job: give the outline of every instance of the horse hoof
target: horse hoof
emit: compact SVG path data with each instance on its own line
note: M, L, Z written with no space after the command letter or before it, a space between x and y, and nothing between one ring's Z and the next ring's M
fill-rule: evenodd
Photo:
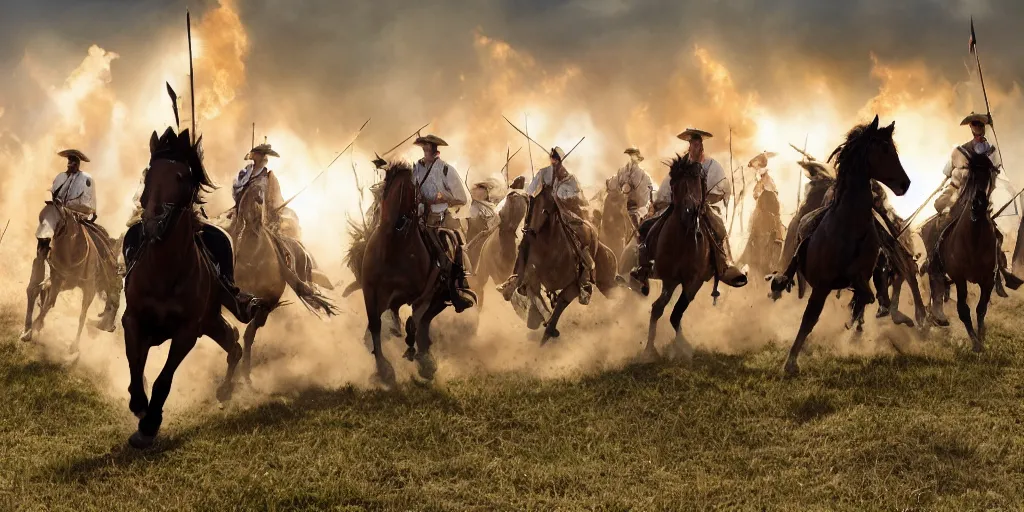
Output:
M651 364L657 362L661 357L656 348L649 346L638 356L636 360L638 364Z
M915 326L915 322L910 318L903 314L898 311L894 311L891 316L894 324L899 325L906 326L911 328Z
M129 438L128 443L131 447L140 450L144 450L150 448L154 443L156 436L147 436L137 431Z
M876 313L876 318L883 318L890 315L890 310L887 308L883 307L879 307Z
M230 401L233 395L233 386L231 382L226 382L217 388L216 395L217 400L221 403L226 403Z
M791 359L788 359L784 367L784 371L786 376L790 378L793 378L798 376L800 372L799 367L795 360Z
M937 317L933 315L930 319L931 323L936 326L941 327L949 327L950 323L948 319Z
M980 354L984 351L984 347L982 343L979 341L974 341L972 345L972 351L976 354Z
M437 370L436 363L431 355L428 353L417 357L419 368L418 372L421 378L428 380L433 380Z
M32 340L33 334L31 329L27 330L25 330L19 337L20 341L27 342L33 341Z
M415 361L416 355L417 353L415 348L411 347L410 347L403 353L403 358L411 362Z

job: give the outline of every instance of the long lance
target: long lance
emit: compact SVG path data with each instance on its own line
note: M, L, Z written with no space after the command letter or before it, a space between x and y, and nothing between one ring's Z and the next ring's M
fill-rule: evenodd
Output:
M334 158L322 171L301 189L275 210L277 213L285 207L303 192L318 179L346 152L353 146L361 133L370 120L371 119L367 119L349 144L340 152Z
M1024 193L1024 189L1019 191L1005 204L992 216L993 221L994 220L999 217L1000 214L1009 206L1014 203L1014 201Z
M407 141L420 134L423 129L424 129L431 124L427 123L397 144L388 150L378 156L383 158L406 143Z
M251 144L250 148L255 148L255 124L253 121L252 126L252 131Z
M191 120L192 128L191 133L192 145L197 141L196 129L195 102L195 94L194 73L192 51L191 26L190 13L187 9L186 13L188 46L189 54L190 95L191 105Z
M903 233L908 229L912 222L921 211L929 204L936 194L938 194L945 186L950 179L949 177L945 177L941 184L928 196L921 206L916 209L911 216L906 219L903 226L896 235L897 241Z
M467 167L466 174L464 178L464 184L467 188L468 189L469 188L468 183L469 175L470 177L471 166Z
M531 180L535 177L534 163L532 157L532 147L528 144L527 144L529 160L530 160L531 172ZM528 115L524 115L524 120L526 129L528 132ZM530 139L527 133L524 133L527 139Z
M975 55L978 73L985 103L988 120L992 130L993 137L999 157L1000 163L1005 166L1005 162L1001 152L1001 146L998 140L998 136L996 131L989 101L983 75L982 66L980 60L980 53L977 47L977 40L973 22L973 15L970 21L971 32L970 51ZM1019 191L1008 204L1012 203L1020 195ZM1007 207L1005 206L998 211L997 216Z
M802 150L794 145L790 143L790 147L804 156L805 159L810 162L815 162L816 160L813 156L809 154L804 150Z
M519 147L516 152L512 153L510 157L507 151L507 156L505 166L498 172L503 172L505 177L506 183L506 187L509 187L508 171L511 159L515 157L521 150Z
M737 209L735 178L735 170L733 161L732 140L732 131L730 125L729 130L729 141L730 171L731 169L730 175L732 187L732 200L733 198L732 216L730 221L729 234L731 234L734 225L738 210Z
M797 177L797 205L796 207L798 212L802 198L802 171L798 170ZM803 148L804 149L800 152L806 155L807 144L809 138L809 134L805 134L805 143Z
M4 235L5 235L10 223L10 219L9 219L6 224L2 233L0 233L0 242L1 244L4 237Z

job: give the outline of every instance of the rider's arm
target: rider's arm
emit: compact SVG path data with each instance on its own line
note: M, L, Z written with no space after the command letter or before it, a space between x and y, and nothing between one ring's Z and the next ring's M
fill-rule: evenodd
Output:
M716 160L712 160L712 162L708 169L707 176L708 196L707 200L708 204L715 204L728 198L731 192L731 184L723 168Z
M445 188L448 193L444 201L451 207L463 206L469 204L469 193L465 183L461 179L459 174L454 167L448 164L449 170L448 174L444 177L446 185Z
M660 186L655 195L654 204L656 210L661 210L671 204L672 200L672 193L670 183L670 177L666 176Z

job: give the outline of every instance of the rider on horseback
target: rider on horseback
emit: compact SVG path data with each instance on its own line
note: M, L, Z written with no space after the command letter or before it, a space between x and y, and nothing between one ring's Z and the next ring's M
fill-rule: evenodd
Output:
M629 156L630 161L623 167L618 170L616 174L607 181L608 190L618 190L627 195L627 207L629 218L635 230L639 227L640 223L647 217L653 195L653 183L651 177L640 165L644 158L638 148L632 146L623 152Z
M444 140L434 135L420 136L413 142L422 148L424 157L416 162L413 171L413 179L418 191L421 211L435 255L449 281L453 306L458 313L475 305L477 300L476 294L472 291L466 277L466 269L471 268L464 251L465 240L460 219L466 216L468 209L463 207L469 202L469 195L464 183L455 168L441 159L438 147L448 145ZM446 232L455 237L454 254L450 254L441 235Z
M297 216L294 211L286 206L277 177L268 167L269 157L281 157L269 144L261 144L252 149L244 158L252 162L239 171L232 185L232 195L236 205L228 213L229 220L237 214L239 202L248 188L252 186L263 186L266 191L265 204L271 232L279 237L294 242L298 250L307 255L312 266L310 279L315 283L329 289L333 287L330 279L319 270L315 261L302 244L301 239L301 230Z
M563 225L569 228L568 237L572 242L572 248L582 263L577 277L580 291L579 302L584 305L589 303L593 290L595 262L590 250L582 241L588 239L584 231L586 224L583 209L588 203L576 178L561 164L566 155L560 147L554 147L549 154L551 165L540 170L536 175L526 191L531 200L526 218L527 225L531 216L534 197L542 191L545 186L551 188ZM536 234L527 229L520 244L513 273L497 290L510 302L514 292L518 291L525 284L522 278L529 253L531 241Z
M476 234L483 232L497 225L499 221L497 205L501 200L506 192L504 183L494 176L486 180L475 183L470 190L472 201L468 223L467 236L471 241Z
M753 190L753 198L756 202L762 194L767 191L769 192L778 193L776 185L769 173L768 164L768 158L775 156L777 154L770 152L763 152L752 159L747 165L756 171L756 183Z
M989 157L998 174L1002 166L997 148L986 139L986 126L992 124L989 115L971 113L961 122L961 126L969 125L973 136L971 140L954 148L943 170L944 175L949 178L947 186L934 202L934 206L938 214L933 222L926 223L922 228L922 237L930 254L933 249L937 247L943 233L953 220L949 214L958 197L960 188L964 185L969 171L968 160L970 154L983 154ZM996 275L995 286L996 293L1003 297L1007 296L1002 284L1002 279L1006 279L1006 286L1015 290L1024 284L1022 280L1007 270L1007 259L1002 250L1003 236L996 225L995 231L999 249L997 256L997 267L994 271ZM994 190L994 179L989 194Z
M706 175L707 196L707 205L714 205L722 201L727 203L731 190L731 185L723 168L719 163L704 152L703 140L712 137L711 133L691 128L678 135L681 140L689 142L689 157L691 161L700 162ZM741 287L747 284L747 274L732 263L726 227L717 210L717 205L704 210L704 218L714 238L713 256L716 276L721 282L733 287ZM649 280L653 272L653 256L656 250L653 246L657 241L663 219L671 212L671 208L667 208L659 215L644 222L640 228L641 243L638 248L639 266L631 272L631 276L641 284L641 292L645 294L649 291ZM662 205L671 205L672 193L668 175L658 189L655 201L655 209L660 211Z
M81 162L91 162L80 150L68 149L58 153L59 156L67 159L67 169L54 178L51 189L52 204L47 204L39 214L39 224L36 231L37 245L35 258L33 262L29 285L29 290L43 286L46 261L50 251L50 244L62 215L57 206L61 206L71 211L76 220L83 226L98 251L100 258L99 270L100 289L107 292L107 302L97 327L112 333L114 329L114 321L121 288L121 282L116 270L117 260L113 247L114 242L103 227L95 223L96 202L94 182L92 176L80 169Z

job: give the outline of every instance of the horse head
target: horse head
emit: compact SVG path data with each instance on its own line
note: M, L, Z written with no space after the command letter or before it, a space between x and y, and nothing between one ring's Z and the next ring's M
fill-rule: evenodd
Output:
M553 187L546 184L542 184L541 188L536 191L532 200L529 217L526 221L526 226L527 230L534 233L538 233L548 225L551 218L558 213L559 208L554 195Z
M529 198L523 191L514 189L508 192L498 211L499 221L499 229L505 231L515 231L523 221L526 215L529 204Z
M971 201L972 221L982 217L988 218L987 214L990 206L990 195L997 170L988 155L971 153L968 156L968 173L966 182L963 186L963 191L958 200Z
M393 162L386 168L381 202L380 217L381 225L391 225L396 229L401 230L405 228L406 223L416 218L417 214L416 205L416 188L412 177L413 173L412 166L407 162Z
M669 164L670 170L670 185L674 210L680 217L684 225L691 225L695 226L699 215L706 206L707 193L706 188L706 175L700 162L690 162L688 155L681 156L677 155Z
M882 183L891 189L896 195L901 196L907 192L911 182L902 165L893 139L895 123L879 129L879 119L877 115L870 124L856 126L848 132L846 141L833 152L829 159L836 158L836 166L840 171L840 178L843 174L842 170L850 171L865 170L870 178Z
M207 174L202 162L201 136L193 145L187 129L178 134L168 127L162 136L158 137L155 131L151 134L150 146L151 158L145 178L143 191L140 200L143 209L142 220L144 233L149 238L160 241L186 211L191 214L193 206L202 203L200 196L201 192L211 190L215 187Z
M258 230L265 225L266 217L266 180L258 180L247 187L239 200L238 213L242 221L242 230Z

